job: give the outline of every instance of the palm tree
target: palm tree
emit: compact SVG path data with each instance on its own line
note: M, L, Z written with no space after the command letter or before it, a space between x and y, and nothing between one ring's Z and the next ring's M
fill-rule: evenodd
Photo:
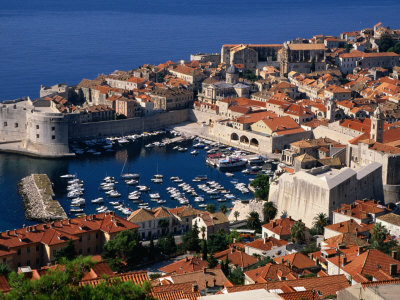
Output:
M325 213L320 213L316 215L313 220L314 229L316 233L317 234L322 235L324 232L324 227L328 225L329 225L330 221L328 217Z
M235 211L234 214L234 215L236 222L239 216L240 216L240 212L239 211Z
M277 209L274 204L274 203L269 201L265 203L263 207L263 212L264 220L265 222L269 222L270 220L274 219L277 213Z
M291 240L298 244L302 244L305 240L305 224L300 221L297 221L296 223L292 225L291 230Z
M261 229L261 223L258 212L252 211L247 219L247 227L251 229L256 230L256 231Z
M226 205L222 204L219 208L219 209L224 215L226 213L227 209Z
M374 227L371 230L371 236L372 244L376 247L382 247L385 243L386 236L388 235L388 232L385 226L384 226L380 223L376 223Z

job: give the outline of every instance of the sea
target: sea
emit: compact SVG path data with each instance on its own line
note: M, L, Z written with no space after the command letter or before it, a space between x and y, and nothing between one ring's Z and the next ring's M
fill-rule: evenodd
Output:
M117 69L128 70L144 64L157 64L170 60L188 60L191 53L215 53L220 51L222 44L241 43L279 43L299 37L310 37L317 34L337 35L342 32L370 28L379 21L392 28L400 28L400 2L396 0L371 1L367 0L337 1L287 0L276 1L268 0L201 0L197 1L183 0L84 0L34 0L1 1L0 10L0 101L28 96L34 99L38 97L41 84L47 86L63 82L71 85L79 83L82 78L95 78L98 74L111 72ZM17 228L29 223L25 220L21 199L17 193L17 182L23 177L32 173L47 173L53 182L56 195L65 206L65 182L60 181L59 176L66 173L76 173L85 183L87 201L99 194L98 185L105 175L119 175L124 162L127 156L130 169L142 174L143 180L149 180L159 166L159 172L167 176L179 176L189 181L195 176L205 173L229 186L230 182L225 175L212 168L204 166L204 153L192 158L189 153L180 153L163 149L146 152L142 146L131 145L126 149L119 149L112 155L71 159L40 159L8 154L0 154L0 230ZM244 181L249 178L238 178Z

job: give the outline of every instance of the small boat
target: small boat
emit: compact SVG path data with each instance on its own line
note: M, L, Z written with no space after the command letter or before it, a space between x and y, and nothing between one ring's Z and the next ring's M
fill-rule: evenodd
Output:
M115 198L121 197L121 194L118 192L114 190L113 191L112 190L110 194L109 192L109 196Z
M221 198L216 201L221 202L226 202L227 200L228 199Z
M126 174L121 174L121 178L126 179L138 179L140 176L140 174L130 173L124 173Z
M227 172L224 174L228 177L233 177L234 175L234 173L231 173Z
M204 198L202 197L195 197L194 201L197 202L204 202Z
M195 150L194 150L190 152L191 155L195 155L199 154L199 152Z
M127 179L129 180L125 180L125 183L128 185L134 185L138 184L138 180L132 179Z
M65 175L61 175L60 178L66 178L66 179L70 178L74 178L77 176L73 174L63 174Z
M121 204L120 201L110 201L110 204L114 206L117 206Z
M138 188L140 192L146 192L150 190L150 188L146 186L142 185L138 185L137 188Z
M168 201L164 200L158 200L157 203L160 204L164 204Z
M150 180L154 183L163 183L163 179L161 178L153 178Z
M83 209L81 208L71 208L70 211L72 213L76 213L83 212Z
M160 197L159 193L155 193L153 194L149 194L150 198L153 199L159 199Z
M101 197L91 200L91 203L98 204L104 203L104 201L103 197Z
M199 204L199 207L203 208L207 206L207 204L202 203L204 204Z

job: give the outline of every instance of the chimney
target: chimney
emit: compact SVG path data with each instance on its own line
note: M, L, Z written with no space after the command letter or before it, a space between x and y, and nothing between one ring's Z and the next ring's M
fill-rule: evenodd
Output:
M347 257L343 257L342 260L342 267L344 267L347 263Z
M189 261L188 257L185 258L186 262L188 262Z
M390 264L390 276L394 276L393 277L397 275L397 264Z

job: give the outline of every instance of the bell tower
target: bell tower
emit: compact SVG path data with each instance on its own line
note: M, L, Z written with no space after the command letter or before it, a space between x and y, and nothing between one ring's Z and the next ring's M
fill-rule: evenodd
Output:
M376 142L382 143L383 141L384 122L381 111L379 105L378 106L371 117L371 121L370 138Z

